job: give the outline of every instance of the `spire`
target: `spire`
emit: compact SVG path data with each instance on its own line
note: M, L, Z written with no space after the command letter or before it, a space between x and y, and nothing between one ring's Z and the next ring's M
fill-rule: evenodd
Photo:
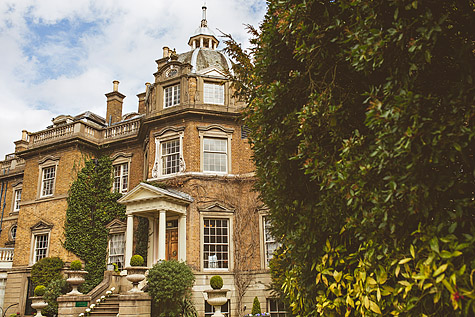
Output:
M201 27L207 27L206 11L207 9L206 5L203 5L202 10L202 14Z

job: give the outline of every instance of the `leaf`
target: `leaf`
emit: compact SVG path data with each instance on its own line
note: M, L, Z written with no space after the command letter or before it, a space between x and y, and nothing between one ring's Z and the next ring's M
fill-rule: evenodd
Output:
M415 254L414 247L412 244L410 247L410 252L412 257L415 258Z
M431 239L429 243L430 245L431 250L433 250L435 252L439 253L439 248L438 239L435 237Z
M382 314L380 309L378 305L374 302L373 301L369 301L369 305L371 310L376 313L378 314Z
M413 259L409 258L405 258L401 260L397 263L401 265L402 264L403 264L407 263Z
M442 265L435 270L433 274L433 277L435 277L439 275L444 272L445 272L446 268L447 270L448 264L444 264Z
M333 276L336 281L337 282L339 283L341 279L342 275L342 272L339 272L335 270L333 273Z

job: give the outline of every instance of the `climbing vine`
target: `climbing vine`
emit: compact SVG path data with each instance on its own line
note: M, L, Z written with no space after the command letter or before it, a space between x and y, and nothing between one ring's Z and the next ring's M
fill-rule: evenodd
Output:
M145 263L147 263L148 240L149 228L149 222L147 218L143 217L137 217L138 219L138 226L135 234L136 238L136 245L135 254L141 255L143 258Z
M106 265L108 233L106 225L115 218L125 220L125 206L118 204L117 199L121 197L120 193L112 192L112 162L107 156L96 160L89 159L84 162L84 166L78 173L77 179L73 183L69 191L68 201L67 216L65 227L65 248L75 254L85 262L85 269L88 273L82 291L87 293L102 281Z

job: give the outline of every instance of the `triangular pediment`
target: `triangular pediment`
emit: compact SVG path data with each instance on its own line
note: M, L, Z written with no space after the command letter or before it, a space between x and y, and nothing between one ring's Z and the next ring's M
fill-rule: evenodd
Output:
M226 74L221 70L217 68L213 67L208 67L198 72L199 75L213 77L226 78Z
M31 227L30 228L32 231L47 230L52 228L53 226L53 225L43 221L40 221Z
M203 208L200 208L199 211L202 212L234 212L234 209L228 207L218 202L216 202Z
M126 227L126 222L122 221L118 219L114 219L108 224L106 226L107 229L120 229L124 227Z
M176 191L172 191L154 186L149 184L141 183L117 201L125 205L142 201L154 201L161 200L172 201L179 204L186 205L193 201L190 195L180 192Z

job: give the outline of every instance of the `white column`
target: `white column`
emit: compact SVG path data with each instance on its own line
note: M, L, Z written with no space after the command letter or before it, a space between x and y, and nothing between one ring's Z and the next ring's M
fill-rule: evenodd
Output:
M126 239L125 258L125 262L124 266L126 267L130 266L130 260L132 256L133 240L133 215L128 213L127 218Z
M155 262L154 259L154 254L153 249L154 251L155 240L153 239L155 230L155 218L151 217L148 217L149 225L148 237L149 237L148 241L147 254L147 261L146 265L151 268Z
M202 49L204 45L203 44L203 38L200 38L200 46Z
M186 261L186 215L183 215L179 218L178 223L178 260L181 261Z
M212 41L211 37L208 41L208 46L211 50L213 48Z
M158 259L161 260L165 260L166 242L166 211L164 210L160 210L159 219L158 241Z
M153 264L157 263L158 259L158 223L157 218L158 217L154 216L153 221L153 237L152 235L153 245L152 249L153 251Z

